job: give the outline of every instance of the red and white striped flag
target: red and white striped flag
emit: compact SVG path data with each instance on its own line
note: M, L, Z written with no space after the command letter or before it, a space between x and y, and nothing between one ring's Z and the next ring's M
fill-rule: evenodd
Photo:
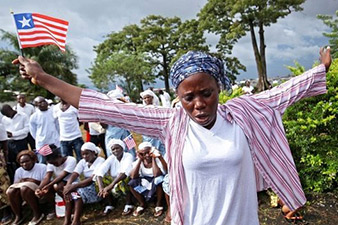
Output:
M132 134L130 134L130 135L126 137L123 141L125 142L128 149L129 150L135 147L136 145L136 144L132 136Z
M43 156L45 156L49 155L53 153L52 150L48 144L45 145L38 150L37 152Z
M18 14L13 15L17 30L18 37L20 48L34 47L43 45L47 45L51 44L56 45L61 49L59 50L65 51L65 46L66 38L68 27L68 21L63 20L36 13L22 13Z

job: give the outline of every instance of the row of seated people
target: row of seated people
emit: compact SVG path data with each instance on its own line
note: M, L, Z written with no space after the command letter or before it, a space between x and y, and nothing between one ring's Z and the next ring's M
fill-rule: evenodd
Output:
M38 153L45 156L48 165L37 163L37 155L33 151L27 150L18 153L17 160L20 166L15 172L14 184L11 185L6 192L9 198L10 205L15 216L13 224L21 224L24 219L22 211L22 204L24 201L29 205L33 212L33 217L28 225L35 225L39 223L44 219L45 215L40 207L40 203L47 202L54 203L55 192L65 200L65 212L64 225L69 224L81 224L80 220L83 213L83 205L87 203L93 203L103 201L106 205L102 213L105 215L112 211L115 198L117 194L123 195L125 199L125 205L122 215L125 216L131 214L138 216L144 212L148 201L155 199L154 217L158 217L162 215L164 211L162 198L165 194L168 205L168 197L163 190L168 190L168 182L163 185L163 181L167 172L167 164L163 156L148 142L141 143L138 148L136 161L130 153L124 151L126 147L124 142L118 139L111 139L107 148L111 150L112 155L106 159L99 156L101 149L91 142L84 143L81 148L82 159L78 163L74 157L70 156L62 156L60 149L53 145L47 145L40 149ZM168 210L165 220L170 220L170 210ZM138 206L134 206L136 202Z

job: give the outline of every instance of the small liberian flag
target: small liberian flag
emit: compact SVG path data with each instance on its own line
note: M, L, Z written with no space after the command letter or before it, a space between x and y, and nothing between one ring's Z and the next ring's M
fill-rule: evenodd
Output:
M48 144L45 145L38 150L37 152L43 156L45 156L49 155L53 153L52 150Z
M36 13L21 13L19 14L15 14L13 15L17 30L18 37L20 48L34 47L43 45L47 45L51 44L56 45L61 49L59 50L65 51L66 36L69 22L59 19Z
M128 149L129 150L135 147L136 145L136 144L132 136L132 134L130 134L130 135L126 137L123 141L125 142Z

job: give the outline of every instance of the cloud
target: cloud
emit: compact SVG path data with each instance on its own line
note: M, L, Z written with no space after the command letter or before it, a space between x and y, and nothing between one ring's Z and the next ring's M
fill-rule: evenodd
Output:
M15 32L13 22L8 10L11 8L17 13L22 12L36 12L56 17L62 18L70 22L67 43L75 51L79 58L79 69L73 72L78 73L78 81L92 87L90 80L86 71L94 60L95 54L92 47L102 42L107 34L120 31L124 26L132 24L139 24L140 20L151 14L167 17L179 16L182 20L195 18L200 9L206 4L207 0L140 0L116 0L112 1L106 0L95 1L89 0L75 1L61 0L55 1L33 0L28 1L14 0L1 0L0 14L1 28L7 31ZM278 73L288 73L284 65L292 64L295 59L297 59L305 64L310 66L314 60L318 57L318 48L328 42L321 34L329 29L319 20L315 18L317 14L325 14L334 15L335 11L338 7L338 0L307 0L304 5L304 11L292 13L285 18L266 28L265 33L266 36L268 72L272 71ZM241 75L244 76L257 76L253 51L250 37L246 36L241 39L235 47L233 53L237 57L247 66L248 72ZM214 49L217 42L217 36L212 35L208 35L208 41ZM1 41L0 46L6 46Z

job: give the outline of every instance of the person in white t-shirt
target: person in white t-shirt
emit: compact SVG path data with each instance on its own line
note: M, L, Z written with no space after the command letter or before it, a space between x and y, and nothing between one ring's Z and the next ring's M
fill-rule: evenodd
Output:
M111 155L106 160L95 172L96 180L98 184L99 188L99 196L107 199L109 203L105 208L103 215L106 215L114 209L112 205L113 201L112 196L110 192L116 193L120 193L125 196L126 202L122 215L125 216L130 214L134 208L132 204L131 195L128 185L129 180L129 175L132 168L132 164L134 160L133 155L129 153L124 151L126 147L125 143L119 139L110 139L107 146L108 151L111 151ZM110 176L114 179L108 186L104 187L103 180L108 171L110 172Z
M28 148L27 135L28 137L29 129L28 119L25 114L19 113L13 109L10 105L4 104L1 109L1 113L5 116L2 117L2 123L6 130L8 138L8 159L7 164L8 162L7 168L11 182L13 182L15 169L19 167L19 164L17 164L16 159L18 153L23 150L27 150Z
M90 142L94 143L97 146L101 147L104 153L105 157L107 157L107 155L105 143L105 134L106 130L105 129L102 125L101 123L91 122L89 122L88 125L90 137Z
M155 209L154 216L157 217L161 216L163 212L162 200L164 194L162 187L163 178L167 171L167 164L162 156L158 150L154 148L150 142L142 142L138 147L137 155L138 159L133 163L133 168L130 174L131 181L129 182L130 190L135 198L138 200L139 205L133 213L134 216L138 216L143 213L146 206L146 201L150 201L152 199L156 196L156 205Z
M2 217L0 221L0 224L7 224L11 222L12 220L12 215L11 211L8 206L9 206L9 200L6 194L6 190L7 190L11 183L8 174L6 166L7 164L7 156L8 152L7 145L7 139L8 139L6 131L4 126L2 125L1 120L1 112L0 115L0 212L2 213Z
M35 193L39 198L45 195L50 192L57 192L58 195L62 197L63 195L63 189L67 182L71 174L74 170L77 162L75 158L71 156L62 156L59 148L52 144L53 145L46 145L39 150L39 154L45 156L47 163L47 170L46 175L39 186L36 190ZM49 151L48 149L49 146Z
M98 156L101 150L101 149L91 142L87 142L82 145L81 150L82 158L76 166L74 171L71 175L64 189L63 193L66 203L66 210L64 224L81 224L80 219L82 215L83 204L90 203L94 203L100 201L101 199L96 191L95 186L95 182L93 181L94 171L96 169L105 161L104 158ZM83 175L84 179L78 182L79 175ZM72 221L71 216L74 211L74 216Z
M57 119L58 118L54 118L52 109L48 109L48 104L44 97L39 96L36 100L38 105L39 110L36 111L30 118L29 126L30 132L34 138L36 142L36 149L39 150L43 146L47 144L53 144L58 147L60 146L59 129L59 125ZM42 155L38 154L38 158L40 163L45 163L45 159Z
M37 196L35 195L35 191L45 176L46 172L46 165L44 164L37 163L37 157L34 152L29 150L25 150L20 152L17 157L17 160L21 167L15 171L14 183L8 188L7 193L10 203L11 209L15 215L15 219L13 224L20 224L24 218L22 214L22 206L23 200L29 205L33 212L33 218L29 224L37 224L45 217L41 210Z
M161 102L163 107L170 108L171 106L171 98L169 94L165 91L161 90L159 90L159 94Z
M60 130L60 136L61 152L63 156L73 156L73 149L79 162L81 158L81 147L84 143L79 125L78 116L78 110L65 101L61 99L61 103L54 107L55 111L55 115L58 119Z
M18 94L17 97L17 104L14 108L18 113L22 113L26 115L28 119L28 123L29 122L30 116L35 113L35 108L33 105L26 103L26 96L23 94ZM32 150L35 149L35 140L29 132L27 138L27 140Z
M253 94L253 92L254 88L250 85L250 81L248 80L245 81L245 86L242 87L243 92L246 94Z

